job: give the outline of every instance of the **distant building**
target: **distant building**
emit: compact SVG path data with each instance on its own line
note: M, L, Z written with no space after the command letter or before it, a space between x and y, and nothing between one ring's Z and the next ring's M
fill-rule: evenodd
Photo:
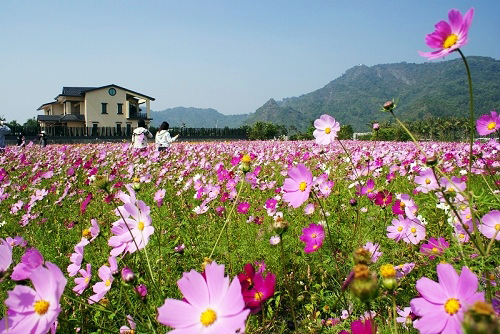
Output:
M53 102L46 103L40 106L37 110L42 110L44 114L38 115L37 119L41 127L47 129L54 128L52 132L59 133L65 128L80 129L90 128L94 129L101 128L114 128L119 133L125 132L130 133L132 129L137 127L138 120L143 119L148 125L151 120L150 115L150 101L156 100L149 96L113 84L100 87L63 87L62 93L55 97ZM145 110L139 106L145 105Z

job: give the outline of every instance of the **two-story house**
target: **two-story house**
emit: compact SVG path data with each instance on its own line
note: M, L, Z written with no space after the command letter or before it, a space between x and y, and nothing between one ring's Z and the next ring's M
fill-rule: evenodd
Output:
M117 85L112 84L100 87L63 87L62 93L54 98L55 101L43 104L37 109L45 111L43 115L38 115L37 119L41 127L48 129L54 127L51 132L60 133L69 128L78 130L82 130L90 128L93 130L100 128L110 128L114 130L113 132L127 134L131 133L132 129L137 127L138 120L143 119L148 125L150 120L150 101L156 100L151 97L125 88Z

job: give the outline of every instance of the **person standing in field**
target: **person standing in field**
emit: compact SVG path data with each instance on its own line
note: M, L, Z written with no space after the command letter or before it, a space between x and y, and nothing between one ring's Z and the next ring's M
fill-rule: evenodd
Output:
M132 143L134 148L139 149L146 149L148 145L147 139L149 138L153 138L153 136L148 129L146 129L145 121L141 119L141 120L138 121L138 127L133 131L132 138Z
M1 120L0 123L0 153L3 153L5 150L6 144L5 139L5 135L11 132L11 130L8 126L4 125L4 120Z
M20 133L18 136L17 141L17 146L24 147L25 147L25 138L24 134Z
M39 135L38 136L38 137L40 141L40 146L42 147L46 147L47 143L47 136L45 131L41 131Z
M170 136L169 129L169 123L167 122L162 122L155 137L155 142L157 146L158 151L165 151L171 144L173 142L179 137L179 134L173 137Z

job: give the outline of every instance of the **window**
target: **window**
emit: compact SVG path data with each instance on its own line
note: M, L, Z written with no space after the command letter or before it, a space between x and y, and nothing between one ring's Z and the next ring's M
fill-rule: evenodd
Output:
M92 134L93 136L97 135L98 129L98 125L97 123L93 123L92 126Z
M131 124L127 123L129 124L126 124L127 134L129 137L131 134Z
M121 135L121 124L117 123L119 124L116 124L116 133L119 135Z
M107 114L107 103L102 103L101 106L102 104L102 109L101 113L103 114Z
M117 106L117 114L123 114L123 105L122 103L118 103Z

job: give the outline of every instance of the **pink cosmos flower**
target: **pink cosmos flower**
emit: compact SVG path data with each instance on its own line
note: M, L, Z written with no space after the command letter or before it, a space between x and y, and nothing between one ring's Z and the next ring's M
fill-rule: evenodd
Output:
M10 244L6 241L2 239L0 239L0 273L8 269L12 263L12 248Z
M487 135L499 130L500 128L500 115L494 110L493 110L488 114L482 115L476 122L476 128L477 132L481 135Z
M250 310L246 310L239 280L234 278L230 285L230 278L224 275L224 266L213 262L205 267L205 276L193 270L184 274L177 284L183 295L185 300L166 299L164 305L158 308L158 321L163 324L175 328L170 334L190 333L233 333L239 330L243 332L245 328L245 322Z
M242 202L238 204L237 209L238 213L240 213L244 214L248 213L249 207L250 209L250 204L247 202Z
M409 219L408 221L406 233L404 237L403 236L403 241L407 243L417 244L422 240L425 238L426 232L425 226L417 219Z
M135 334L136 324L134 321L132 316L131 315L127 315L127 317L126 317L129 324L129 326L121 326L120 329L120 334Z
M70 277L72 277L76 275L80 269L83 258L83 254L84 248L89 242L86 238L82 238L80 242L74 247L75 253L73 253L70 257L71 264L67 267L67 270Z
M436 179L434 174L431 168L427 168L429 169L422 170L419 175L415 177L414 182L419 186L415 189L420 192L427 193L431 191L435 190L439 188L439 186Z
M403 239L407 233L408 224L409 220L404 218L403 215L398 215L398 219L393 219L392 221L392 225L387 227L387 237L391 239L393 239L397 242Z
M110 267L106 266L101 266L98 271L98 275L102 281L97 283L93 286L93 290L95 294L88 298L88 304L92 304L101 300L111 288L111 285L114 279Z
M13 238L9 237L6 238L5 241L10 244L11 247L19 246L24 247L27 245L27 241L22 237L21 236L17 236Z
M138 200L137 203L138 207L132 203L128 202L121 207L122 209L118 208L123 215L125 219L121 218L112 224L111 232L115 235L108 240L108 245L115 248L109 253L113 256L117 256L123 253L129 253L131 254L138 250L142 249L149 243L149 238L154 232L154 228L151 224L150 208L142 201Z
M314 121L314 125L316 129L314 130L313 135L316 139L316 143L320 145L328 145L334 141L337 136L337 134L340 130L340 124L332 117L326 114L324 114Z
M73 290L76 294L81 295L86 288L88 287L92 276L91 275L91 264L87 262L86 269L80 269L79 272L81 276L82 277L76 277L74 281L76 285L73 289Z
M316 252L322 245L323 241L325 237L324 229L322 225L312 223L307 227L302 229L302 235L300 236L300 240L305 243L304 253L309 253Z
M361 186L356 187L358 188L358 194L362 195L366 195L370 200L374 199L376 195L373 191L375 187L375 183L374 183L373 179L368 179L365 185L366 186L359 187Z
M310 215L314 213L315 209L315 205L312 203L308 204L307 204L304 209L304 213L307 215Z
M34 289L24 285L17 285L13 290L8 292L8 297L4 302L9 311L8 315L0 321L0 333L21 333L44 334L48 332L51 326L56 320L61 310L59 302L67 281L59 268L53 263L48 262L43 266L39 266L31 271L29 277L33 285Z
M479 231L485 236L490 239L495 238L498 242L500 239L500 210L492 210L487 214L482 217L481 223L478 227Z
M379 244L375 244L371 242L367 242L363 247L365 250L369 251L372 255L371 260L373 263L377 262L378 259L383 253L379 251L380 247L380 245Z
M44 260L40 252L35 248L28 248L25 252L21 259L21 262L16 265L13 269L11 276L11 280L17 280L15 281L28 279L31 272L38 267L43 264Z
M368 319L363 322L362 320L357 320L351 323L351 334L373 334L376 327L373 323L373 320ZM340 334L348 334L350 333L344 330L339 333Z
M91 238L89 241L91 242L96 239L100 232L100 228L98 223L96 219L91 219L91 226L90 230Z
M86 211L87 207L91 200L93 196L92 193L88 193L88 194L85 199L81 204L80 210L81 208L81 212L83 215Z
M284 193L283 198L284 201L289 203L292 207L296 208L303 204L304 202L308 200L311 189L313 183L313 179L312 174L303 164L300 164L295 167L289 170L288 173L289 178L285 179L283 186Z
M442 237L440 237L436 239L434 238L430 238L428 244L422 244L420 248L420 252L429 256L429 259L432 260L437 256L438 256L442 255L445 249L449 248L449 243Z
M467 44L468 40L468 33L472 20L474 12L472 7L463 17L459 10L454 9L450 10L448 14L449 22L443 21L438 22L435 26L436 30L432 33L427 35L425 40L427 45L430 47L438 50L431 52L423 52L419 51L420 55L429 59L430 60L438 58L442 58L454 51Z
M484 301L484 292L477 292L478 286L478 280L477 276L464 266L459 276L453 267L449 264L439 264L437 267L437 273L439 280L439 284L425 277L419 279L416 284L416 288L422 297L412 299L410 303L412 312L421 317L418 323L413 326L423 333L462 333L461 325L464 316L464 312L476 301Z
M160 207L162 206L164 197L165 197L166 191L165 189L160 189L155 193L154 198L154 200L157 204L158 207Z

